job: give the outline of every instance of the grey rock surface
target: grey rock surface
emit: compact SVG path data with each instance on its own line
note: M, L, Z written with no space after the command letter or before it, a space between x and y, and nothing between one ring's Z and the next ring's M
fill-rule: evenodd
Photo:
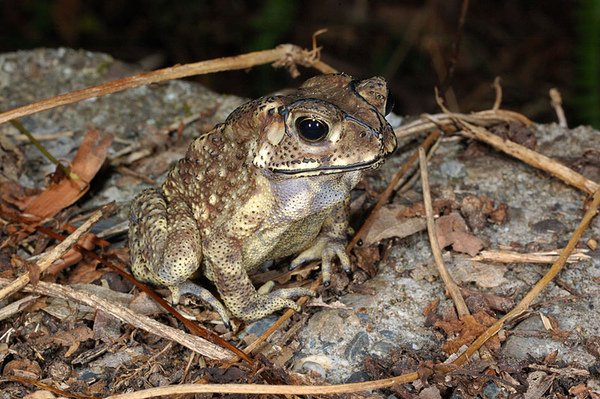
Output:
M299 370L316 372L332 383L369 378L364 369L364 359L369 356L385 358L391 351L401 349L425 358L440 357L444 337L439 331L425 325L424 308L436 298L441 300L441 307L450 306L432 262L426 233L419 233L394 242L385 259L378 267L378 274L363 284L360 292L350 293L337 298L345 307L317 310L299 334L300 349L293 359ZM564 246L583 214L584 194L520 162L491 150L483 155L464 157L465 144L451 140L442 144L429 165L434 198L449 190L459 197L485 194L498 203L508 204L509 220L503 225L488 224L476 234L486 242L489 249L518 242L525 249L553 249ZM181 81L170 82L136 89L59 108L23 118L23 123L33 132L41 135L71 130L74 136L45 142L48 149L60 158L70 159L87 129L96 127L117 137L110 151L111 156L129 145L157 132L191 114L207 114L204 125L222 121L242 100L234 97L218 95L197 84ZM600 335L600 250L588 253L592 259L569 265L538 299L530 316L510 331L499 355L517 360L542 359L552 351L558 350L558 361L588 367L598 362L599 354L590 343ZM59 49L0 54L0 99L3 110L50 96L117 78L135 72L108 56L90 52ZM599 151L600 133L590 128L563 129L556 125L535 126L540 152L567 161L580 158L588 150ZM488 265L489 268L501 268L502 283L485 289L473 283L463 284L472 289L520 299L543 274L548 265ZM101 187L78 204L85 208L116 199L122 206L121 221L129 201L146 184L116 185L117 174L109 173ZM21 176L21 183L30 187L41 186L43 177L54 169L32 146L20 142L26 158L26 169ZM541 325L539 313L554 317L567 335L554 336ZM379 172L388 178L413 148L404 149ZM581 242L600 235L600 218L596 218ZM199 124L191 124L182 131L186 141L201 133ZM462 258L448 251L445 255L450 271L459 267ZM167 159L176 160L186 150L184 145L170 150ZM9 124L0 125L0 134L15 138L15 131ZM401 199L419 200L419 187ZM377 188L383 185L380 177L372 185ZM591 180L600 181L600 175L588 175ZM159 181L162 176L150 176Z

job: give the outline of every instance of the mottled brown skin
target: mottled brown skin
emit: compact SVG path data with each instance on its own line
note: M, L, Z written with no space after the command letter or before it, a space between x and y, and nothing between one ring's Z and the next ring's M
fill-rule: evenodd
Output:
M313 291L302 288L281 289L271 292L268 284L256 290L246 273L261 266L264 262L296 254L291 267L313 259L322 260L323 282L329 283L332 258L338 257L344 269L350 270L350 261L345 250L349 193L358 182L364 169L379 166L396 147L396 140L392 129L384 117L388 91L386 83L381 77L358 81L344 74L318 76L307 81L292 95L266 97L246 103L233 112L226 121L193 142L185 155L170 172L162 187L145 190L133 201L130 220L130 244L133 273L139 280L165 286L171 290L173 303L177 303L181 294L191 293L200 297L213 307L228 325L228 311L235 317L246 321L259 319L283 308L300 309L292 299L306 295L315 296ZM215 284L225 307L207 290L188 280L199 268L202 273ZM326 125L325 135L309 135L305 123Z

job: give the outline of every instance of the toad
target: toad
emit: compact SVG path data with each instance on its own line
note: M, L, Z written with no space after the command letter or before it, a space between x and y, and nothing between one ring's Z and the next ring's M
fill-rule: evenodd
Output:
M345 250L350 192L359 181L364 170L378 167L397 146L393 130L384 117L390 110L387 85L383 77L356 80L345 74L330 74L310 78L291 95L263 97L240 106L224 122L191 143L184 158L177 162L160 188L151 188L142 192L131 204L129 234L132 272L138 280L168 287L175 305L183 293L196 295L217 311L228 327L230 315L245 321L257 320L284 308L300 309L293 298L316 295L312 290L300 287L271 290L273 285L268 283L256 290L247 274L267 262L296 254L290 265L290 269L310 260L320 259L322 266L322 280L326 286L330 280L333 259L337 258L345 271L350 272L351 262ZM214 283L222 303L207 289L189 279L198 271Z

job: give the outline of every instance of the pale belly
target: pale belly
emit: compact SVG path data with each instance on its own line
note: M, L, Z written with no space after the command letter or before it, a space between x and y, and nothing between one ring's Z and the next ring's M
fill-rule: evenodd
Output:
M243 257L245 266L247 270L253 270L259 267L265 262L269 260L273 260L296 254L308 248L314 243L316 238L321 230L323 223L330 210L307 217L301 220L292 222L283 226L276 227L272 226L268 228L259 230L249 239L245 243L243 250Z

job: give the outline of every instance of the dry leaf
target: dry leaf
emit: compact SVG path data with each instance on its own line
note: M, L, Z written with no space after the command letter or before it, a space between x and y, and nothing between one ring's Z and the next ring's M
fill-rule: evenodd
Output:
M525 399L537 399L542 398L545 393L550 387L554 380L554 375L549 375L542 371L534 371L528 375L527 380L528 384L528 388L522 397Z
M544 328L551 331L555 330L555 326L553 324L557 323L556 322L552 323L552 320L541 312L539 312L539 315L542 321Z
M450 265L452 275L457 283L459 284L474 282L479 286L485 288L491 288L499 286L506 283L507 281L504 276L507 269L488 265L468 259L457 258L454 265Z
M377 243L384 239L394 237L402 238L409 236L425 229L426 227L426 221L422 218L418 217L406 218L398 218L398 214L399 210L398 206L390 205L382 208L378 213L376 218L364 239L365 246Z
M54 216L61 210L71 205L87 192L89 184L104 162L106 158L108 150L112 142L112 135L106 134L102 135L96 130L90 130L84 138L70 166L72 172L78 176L80 180L74 180L66 178L61 179L59 182L51 184L40 194L26 199L19 205L24 213L34 215L42 219Z
M356 265L359 269L363 270L368 276L372 277L376 275L377 271L376 264L380 261L380 257L379 248L376 246L363 246L355 248L354 252L357 258Z
M467 226L463 218L456 212L452 212L451 214L438 218L435 223L436 225L436 234L440 247L443 248L452 245L452 249L457 252L466 253L474 257L484 246L482 240L468 232Z
M67 351L64 355L65 358L71 356L79 347L81 342L92 338L94 334L92 330L86 326L82 325L68 331L60 331L53 335L45 338L44 341L57 344L68 347Z
M6 364L3 370L3 375L8 376L13 375L30 379L37 380L41 378L42 371L39 365L36 361L32 361L27 359L16 359L11 361Z
M468 315L464 316L460 319L450 321L440 320L436 321L435 326L442 329L448 336L452 336L456 335L456 337L448 340L442 347L443 351L448 354L456 353L463 345L469 345L490 326L497 320L485 312L478 312L472 315ZM498 336L494 336L484 345L492 350L497 350L500 346L500 341Z
M434 386L424 388L419 394L418 397L420 399L441 399L442 397L438 388Z

